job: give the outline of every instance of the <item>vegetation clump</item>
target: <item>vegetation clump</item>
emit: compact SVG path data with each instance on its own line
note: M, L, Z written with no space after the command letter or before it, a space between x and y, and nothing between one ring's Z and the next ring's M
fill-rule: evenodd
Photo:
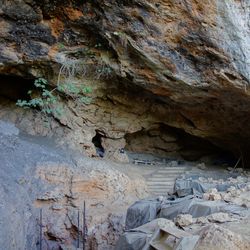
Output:
M28 91L28 95L30 96L29 100L18 100L16 105L25 108L36 108L46 115L51 115L58 118L64 114L64 110L62 104L62 98L69 98L74 101L78 105L87 105L91 103L92 99L91 95L92 91L91 87L83 85L80 79L84 78L88 79L110 79L114 73L112 68L102 59L96 59L96 52L91 50L88 48L83 48L79 50L64 52L61 62L61 66L58 73L56 87L52 88L46 79L43 78L39 78L34 81L34 89ZM98 42L95 46L95 50L100 49L103 45ZM63 44L58 44L61 49L65 48Z
M25 108L37 108L46 115L52 115L56 117L62 116L64 112L62 104L60 102L60 94L65 96L70 97L76 101L83 104L90 104L92 99L88 96L92 91L92 87L80 86L80 87L73 83L65 83L57 85L57 87L52 89L50 87L47 80L43 78L39 78L34 81L34 90L29 90L27 94L30 96L30 100L18 100L16 105Z

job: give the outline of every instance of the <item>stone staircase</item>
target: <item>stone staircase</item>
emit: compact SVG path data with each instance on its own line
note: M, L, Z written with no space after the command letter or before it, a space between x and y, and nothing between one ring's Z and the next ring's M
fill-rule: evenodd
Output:
M174 186L176 178L179 177L186 172L190 168L183 166L177 166L173 167L163 166L155 166L156 170L148 175L145 176L149 191L154 195L160 196L161 195L167 195L168 193L173 191Z

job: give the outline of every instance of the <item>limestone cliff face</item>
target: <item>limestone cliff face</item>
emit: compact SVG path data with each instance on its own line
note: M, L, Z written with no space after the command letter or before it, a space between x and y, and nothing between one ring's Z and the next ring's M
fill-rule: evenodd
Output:
M150 130L159 124L182 129L190 134L207 139L222 146L238 151L247 150L250 136L250 92L249 88L250 78L250 4L248 0L213 0L209 1L181 0L148 1L144 0L110 1L101 0L89 1L0 0L0 74L20 76L24 78L44 77L50 80L51 84L56 84L60 67L74 60L86 61L85 74L75 76L79 80L92 82L94 90L94 102L88 107L80 108L68 102L69 112L64 124L74 129L78 129L84 138L85 148L90 147L91 139L95 134L95 130L101 131L107 139L119 139L121 146L126 135L144 130ZM90 134L89 138L83 135L87 129ZM86 56L86 50L91 51L91 56Z

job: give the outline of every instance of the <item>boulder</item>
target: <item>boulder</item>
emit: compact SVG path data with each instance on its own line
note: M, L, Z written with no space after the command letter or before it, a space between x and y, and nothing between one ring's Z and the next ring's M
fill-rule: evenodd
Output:
M178 215L175 219L175 224L180 227L183 227L191 225L193 222L193 220L192 215L188 214L182 214Z

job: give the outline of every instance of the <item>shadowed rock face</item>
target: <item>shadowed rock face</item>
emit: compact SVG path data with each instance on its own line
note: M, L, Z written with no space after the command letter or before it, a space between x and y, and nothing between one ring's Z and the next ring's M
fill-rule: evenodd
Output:
M118 170L115 164L83 158L72 152L58 147L54 141L44 138L33 137L22 134L13 124L0 121L0 157L1 161L0 174L0 224L0 249L75 249L77 245L76 239L82 231L82 220L83 203L86 202L86 217L88 228L88 241L85 249L112 249L123 229L123 217L127 206L136 200L146 197L148 193L144 178L134 173L133 178ZM42 243L39 235L42 223ZM78 220L78 213L80 209L80 216L80 224ZM42 212L42 219L39 217Z
M97 0L93 1L8 1L0 0L0 73L32 77L44 76L52 82L57 78L59 67L66 60L68 53L74 51L70 58L81 59L81 53L74 53L87 47L95 51L95 61L102 60L113 70L112 76L106 77L105 72L98 76L99 83L97 94L92 108L100 107L101 113L112 113L112 107L122 104L123 112L128 114L134 122L134 114L146 113L153 118L147 124L139 119L137 128L131 130L126 126L120 126L121 120L113 118L113 124L105 126L107 138L123 138L125 134L140 131L142 127L148 129L155 123L159 122L173 127L180 128L193 135L208 139L214 143L238 152L248 152L250 133L250 100L249 96L250 68L250 1L222 0L203 1L187 0L144 1L146 0L112 1ZM93 122L96 130L102 127L97 122Z

